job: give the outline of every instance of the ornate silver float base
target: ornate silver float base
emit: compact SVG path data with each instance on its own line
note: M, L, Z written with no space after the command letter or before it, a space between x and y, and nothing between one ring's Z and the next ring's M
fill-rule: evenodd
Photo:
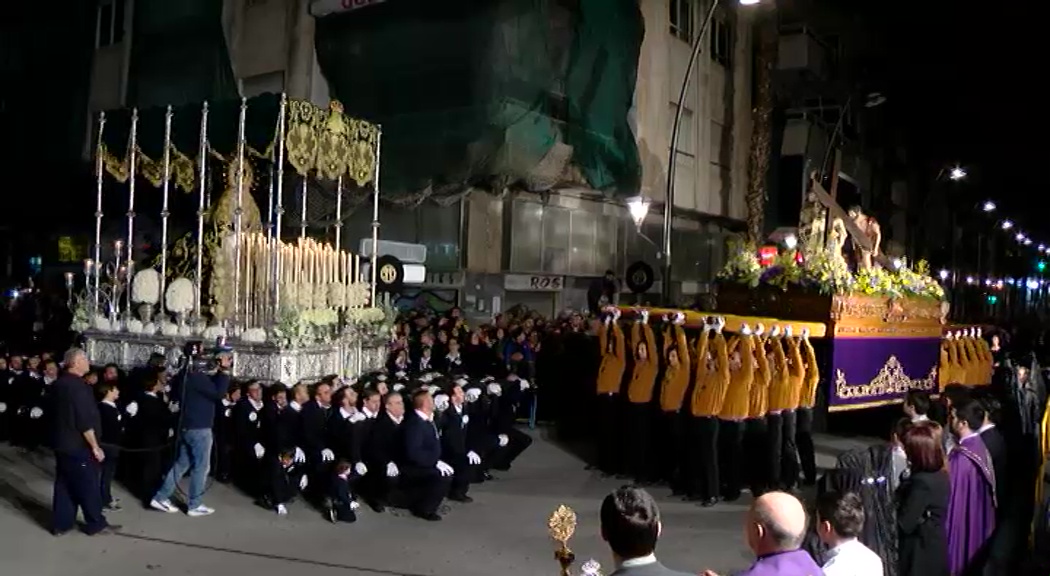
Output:
M339 342L329 345L298 349L284 349L266 344L231 342L234 352L234 377L292 384L306 380L314 380L333 374L351 378L383 368L386 358L386 347ZM115 364L126 369L144 365L152 353L162 350L171 364L177 363L185 343L199 338L155 336L89 331L84 333L85 349L93 365Z

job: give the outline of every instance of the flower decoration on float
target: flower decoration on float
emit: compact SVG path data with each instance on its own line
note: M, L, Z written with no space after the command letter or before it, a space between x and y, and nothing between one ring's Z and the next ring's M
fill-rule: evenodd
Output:
M717 280L733 283L743 284L752 287L756 287L760 284L763 271L756 245L737 239L730 242L728 258L723 268L717 275Z

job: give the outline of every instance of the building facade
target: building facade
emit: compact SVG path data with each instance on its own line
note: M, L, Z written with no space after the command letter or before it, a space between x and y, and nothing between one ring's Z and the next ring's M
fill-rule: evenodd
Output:
M516 186L473 190L437 202L429 198L420 204L383 203L380 216L382 239L426 245L428 281L405 296L438 309L459 304L472 315L485 316L521 304L548 315L566 308L583 308L590 283L609 269L621 276L632 262L643 261L661 270L662 221L673 119L693 41L700 31L710 0L640 0L639 5L645 28L638 61L633 103L628 120L639 154L641 177L635 194L651 199L652 211L638 230L629 217L623 194L614 197L580 185L560 185L536 192ZM678 300L690 300L707 291L724 260L730 234L743 228L750 128L752 51L749 12L725 2L714 17L683 102L683 121L676 151L675 210L672 234L673 292ZM326 106L332 95L315 51L318 18L332 2L297 0L225 0L222 10L222 38L238 92L244 96L276 91ZM137 11L159 9L155 0L101 0L88 110L93 117L101 110L142 103L141 94L165 93L164 89L143 90L130 61ZM343 237L354 243L370 234L371 214L363 207L318 219L343 222ZM352 3L362 15L379 3ZM550 114L556 135L562 119ZM90 128L85 139L85 154L91 151ZM325 17L354 18L353 13ZM650 292L659 294L659 280Z

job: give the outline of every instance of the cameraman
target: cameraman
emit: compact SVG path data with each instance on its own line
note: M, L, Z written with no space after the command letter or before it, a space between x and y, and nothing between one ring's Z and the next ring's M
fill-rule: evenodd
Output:
M216 353L217 368L210 373L205 371L208 365L189 354L187 365L176 378L171 397L182 400L177 445L177 454L174 464L165 477L162 485L150 503L151 508L168 513L179 512L170 500L179 480L189 471L191 475L186 514L193 517L210 515L215 511L201 503L209 470L213 438L212 434L216 405L223 399L230 382L229 374L233 363L232 350L220 343Z

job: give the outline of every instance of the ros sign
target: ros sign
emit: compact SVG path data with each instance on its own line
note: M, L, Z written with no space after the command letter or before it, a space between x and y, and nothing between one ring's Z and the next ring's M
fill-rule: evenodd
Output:
M310 8L311 14L316 17L321 17L336 13L347 12L383 3L387 0L312 0Z

